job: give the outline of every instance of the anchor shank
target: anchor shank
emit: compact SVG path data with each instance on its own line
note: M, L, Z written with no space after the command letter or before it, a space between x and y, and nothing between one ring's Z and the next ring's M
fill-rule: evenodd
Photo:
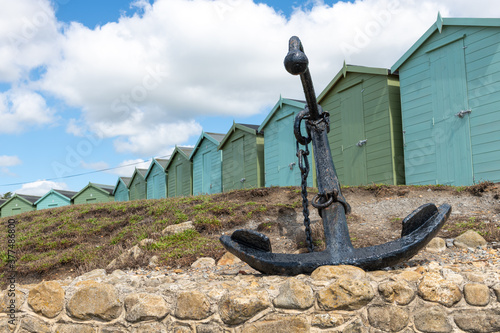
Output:
M353 249L348 230L344 206L340 202L335 202L326 208L319 210L320 216L322 217L327 251L340 257L344 254L352 253Z

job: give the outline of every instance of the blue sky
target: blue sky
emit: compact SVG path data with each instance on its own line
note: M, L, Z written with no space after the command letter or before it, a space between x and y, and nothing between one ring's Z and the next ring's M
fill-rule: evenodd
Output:
M433 24L439 11L444 17L500 17L500 10L493 1L433 0L418 2L407 0L304 1L200 0L85 0L0 0L0 52L2 59L0 72L0 194L8 192L42 195L52 188L78 191L90 181L115 185L118 176L131 175L135 166L147 167L149 158L168 156L176 145L194 145L202 131L225 133L236 122L261 124L280 96L303 99L299 80L287 74L282 65L290 35L299 35L310 59L310 68L318 95L341 68L343 62L364 66L389 67Z

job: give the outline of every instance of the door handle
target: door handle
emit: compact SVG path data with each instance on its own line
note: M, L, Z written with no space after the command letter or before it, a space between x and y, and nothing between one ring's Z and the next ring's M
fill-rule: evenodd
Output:
M367 144L367 139L363 139L365 140L360 140L356 145L356 146L361 147L362 147L362 146Z
M293 167L297 164L294 162L290 163L289 166L290 170L293 170Z
M241 178L240 181L242 183L246 181L246 178Z
M458 117L460 118L462 118L467 114L469 114L473 111L470 109L466 110L462 110L454 115Z

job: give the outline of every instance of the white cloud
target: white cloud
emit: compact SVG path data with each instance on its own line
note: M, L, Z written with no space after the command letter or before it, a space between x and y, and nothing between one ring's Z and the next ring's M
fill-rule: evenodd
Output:
M109 164L103 161L91 163L87 163L82 161L81 165L84 169L97 170L101 170L109 168Z
M26 130L33 126L37 126L50 124L55 121L54 111L48 107L45 100L40 94L24 89L14 89L0 94L0 133L18 133Z
M67 184L61 182L57 182L42 180L38 180L32 183L24 184L20 189L13 191L16 193L28 195L43 196L52 189L64 190L68 190Z
M201 130L197 118L227 115L236 117L269 111L279 95L302 99L303 95L299 80L290 76L283 68L283 59L287 51L288 38L295 34L301 38L308 56L317 95L341 68L344 60L355 65L389 67L435 22L438 10L444 16L500 17L500 6L492 0L425 0L358 0L354 2L339 2L331 6L318 1L304 9L300 7L288 18L266 5L247 0L156 0L152 5L146 0L131 0L131 6L137 8L138 14L91 29L77 23L61 28L53 16L53 9L48 6L48 0L20 0L3 5L0 23L0 31L23 31L26 19L46 15L47 19L21 45L0 47L0 80L15 80L38 66L43 66L41 79L30 82L27 86L58 97L68 105L82 110L81 117L68 122L67 132L76 135L91 131L99 131L99 137L113 138L117 152L131 152L140 155L156 155L186 141L191 136L198 136ZM35 106L41 116L27 118L45 125L53 114L39 101ZM0 130L24 127L11 116L9 127L0 124ZM0 33L0 41L8 40L9 33Z
M130 177L134 174L135 168L140 169L148 169L151 163L151 160L143 161L145 160L140 159L137 159L133 160L126 160L120 163L118 167L118 168L108 171L108 173L114 174L121 177Z
M22 162L19 158L18 156L11 156L4 155L0 156L0 167L9 167L18 165L22 164Z

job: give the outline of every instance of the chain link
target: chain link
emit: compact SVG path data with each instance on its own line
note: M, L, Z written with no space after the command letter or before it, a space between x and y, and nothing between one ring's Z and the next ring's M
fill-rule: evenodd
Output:
M297 140L297 149L298 165L301 172L301 182L302 192L301 190L303 204L303 208L304 222L306 237L307 245L309 252L314 252L314 246L312 238L312 233L310 225L309 212L309 207L308 209L309 202L307 196L308 196L307 189L307 178L310 170L308 161L307 156L309 153L308 144L305 145L305 150L299 148L299 143Z

